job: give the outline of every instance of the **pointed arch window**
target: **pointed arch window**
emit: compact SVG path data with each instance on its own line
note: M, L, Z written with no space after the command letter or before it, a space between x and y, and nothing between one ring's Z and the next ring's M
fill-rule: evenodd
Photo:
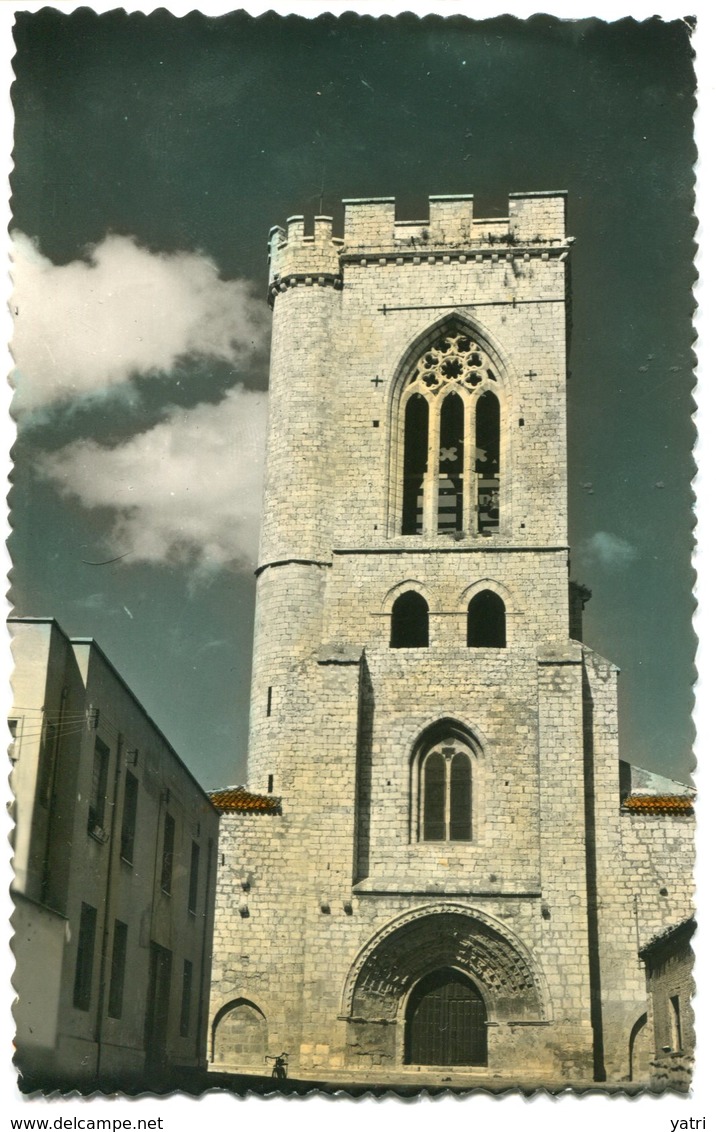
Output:
M428 842L459 842L473 840L473 803L474 753L467 742L448 732L440 740L428 742L418 761L417 785L418 789L417 806L418 815L417 832L418 840Z
M499 524L500 454L500 407L498 397L488 389L480 395L476 403L475 452L475 467L477 502L477 528L480 533L498 528Z
M426 648L429 644L429 608L426 600L418 593L414 591L407 591L399 596L394 603L391 612L391 635L390 644L392 648Z
M423 532L424 488L424 481L427 470L428 436L429 411L427 400L418 392L409 397L405 406L405 429L403 489L403 514L402 529L404 534L419 534Z
M499 528L501 456L500 404L498 370L482 346L455 323L445 327L412 367L401 397L399 414L403 434L401 534L490 533Z
M468 605L467 618L467 647L506 648L506 615L504 603L497 593L487 589L475 595Z

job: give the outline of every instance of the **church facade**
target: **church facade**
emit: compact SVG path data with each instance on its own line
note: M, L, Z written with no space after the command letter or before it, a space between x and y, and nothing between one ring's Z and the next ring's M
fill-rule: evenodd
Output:
M289 1076L379 1083L383 1081L648 1082L651 1035L641 945L691 914L692 806L675 785L635 794L618 759L617 668L581 642L581 612L589 591L570 582L567 525L566 400L570 239L566 233L565 193L512 193L507 218L474 220L472 196L431 197L428 222L396 221L393 199L346 200L344 236L336 238L330 217L318 216L308 236L301 216L270 233L270 282L273 328L264 518L258 571L248 784L213 795L222 814L212 983L210 1068L265 1073L269 1055L287 1053Z

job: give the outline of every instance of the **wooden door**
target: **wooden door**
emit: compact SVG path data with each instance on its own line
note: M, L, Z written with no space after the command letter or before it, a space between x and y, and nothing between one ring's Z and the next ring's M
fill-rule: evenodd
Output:
M405 1063L412 1064L449 1066L478 1066L487 1064L487 1043L486 1010L484 1000L474 984L464 975L455 969L445 968L428 975L413 989L406 1014L406 1032Z

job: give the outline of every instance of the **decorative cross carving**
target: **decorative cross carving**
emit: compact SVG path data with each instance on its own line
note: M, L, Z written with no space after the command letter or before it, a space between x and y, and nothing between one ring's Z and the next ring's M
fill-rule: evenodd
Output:
M377 389L379 384L383 383L383 379L380 378L376 375L372 380L371 378L371 382L376 388Z

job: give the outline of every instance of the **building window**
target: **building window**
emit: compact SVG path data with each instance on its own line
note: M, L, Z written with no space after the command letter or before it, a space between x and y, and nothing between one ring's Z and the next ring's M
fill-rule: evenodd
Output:
M393 604L391 615L391 630L390 647L395 648L423 648L429 646L429 609L426 600L418 593L414 591L407 591L399 596Z
M476 749L466 736L461 735L457 727L448 726L444 730L433 728L430 735L419 745L414 763L414 783L416 820L414 834L418 840L428 842L452 842L471 841L473 837L474 790L473 783Z
M399 417L403 427L402 494L401 534L489 533L499 528L501 456L500 408L498 370L482 346L455 324L446 326L412 367L400 399Z
M167 895L171 894L172 884L175 828L175 822L173 817L169 813L165 814L161 870L161 889Z
M58 726L48 721L44 727L42 735L42 743L38 776L38 788L37 797L43 808L49 809L54 782L58 737Z
M681 1052L683 1048L680 1003L680 997L677 995L669 998L669 1014L670 1028L671 1052Z
M115 920L113 939L108 1008L108 1013L110 1017L117 1019L122 1017L123 996L126 962L128 927L126 923Z
M182 992L180 1014L180 1036L185 1037L189 1034L193 967L191 961L185 960L183 969Z
M122 859L129 863L133 863L138 799L138 780L131 772L127 770L125 780L124 801L122 819L120 852Z
M188 911L195 916L197 909L199 872L200 850L199 844L192 840L189 885Z
M9 718L8 723L11 739L8 751L9 758L13 761L17 761L19 754L20 720L16 718Z
M109 761L109 748L100 739L96 737L95 744L91 787L88 817L88 833L95 834L102 833L105 810Z
M97 912L95 908L83 902L81 906L81 910L73 996L73 1003L76 1008L85 1011L89 1011L91 999Z
M504 603L498 595L490 590L483 590L472 598L468 606L467 617L467 647L506 648L506 615Z

